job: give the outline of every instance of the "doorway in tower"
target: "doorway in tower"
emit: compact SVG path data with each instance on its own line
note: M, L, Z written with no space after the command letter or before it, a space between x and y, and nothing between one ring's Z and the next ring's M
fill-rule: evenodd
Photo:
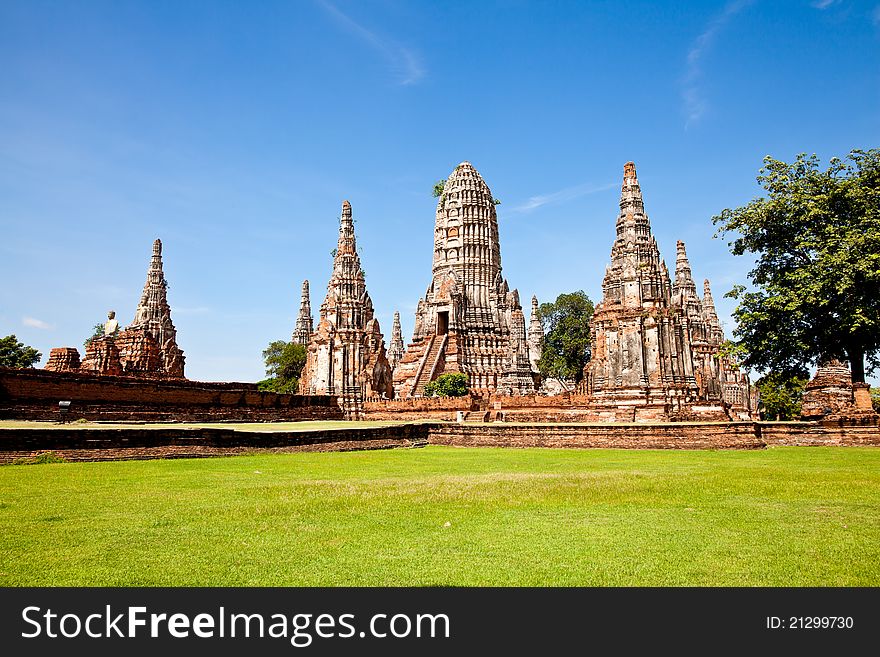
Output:
M447 311L437 312L437 335L444 335L448 332L449 318L449 312Z

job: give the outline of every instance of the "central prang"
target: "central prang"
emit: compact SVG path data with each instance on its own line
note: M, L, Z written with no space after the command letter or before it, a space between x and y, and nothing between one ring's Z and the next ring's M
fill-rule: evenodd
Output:
M502 275L498 225L494 198L486 182L469 162L463 162L456 167L443 186L436 209L432 271L432 281L417 307L413 339L394 371L395 396L403 398L422 395L427 384L443 373L458 372L467 374L471 391L517 395L535 393L537 374L530 361L525 322L517 290L511 290Z

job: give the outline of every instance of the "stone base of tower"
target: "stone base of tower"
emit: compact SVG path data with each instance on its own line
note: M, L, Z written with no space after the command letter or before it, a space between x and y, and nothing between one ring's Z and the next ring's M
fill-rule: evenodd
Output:
M670 422L715 421L723 422L740 419L737 414L731 412L730 407L719 400L715 401L695 399L692 388L688 386L662 388L617 388L606 390L593 390L591 394L587 392L587 382L581 388L582 394L586 394L589 399L588 407L595 412L597 421L618 422Z
M491 348L484 345L478 355L489 361L488 365L471 362L467 365L461 363L462 341L467 339L474 341L474 337L464 338L453 333L441 334L429 334L410 343L394 371L394 382L395 398L402 399L424 396L424 387L444 373L463 373L468 376L469 389L472 394L479 395L507 394L515 396L534 393L537 387L536 378L526 366L500 373L492 364L502 360L503 347L497 345ZM468 356L474 362L474 350L471 346Z
M442 374L460 372L458 361L459 350L457 336L448 334L441 335L430 334L425 337L416 339L409 345L394 371L393 381L395 397L399 399L422 396L426 385Z

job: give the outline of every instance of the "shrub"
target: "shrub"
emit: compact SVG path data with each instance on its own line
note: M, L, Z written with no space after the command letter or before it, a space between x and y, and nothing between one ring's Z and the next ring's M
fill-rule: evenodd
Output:
M468 380L467 375L460 373L448 373L440 376L435 380L428 383L425 387L425 396L458 397L466 396L469 391Z

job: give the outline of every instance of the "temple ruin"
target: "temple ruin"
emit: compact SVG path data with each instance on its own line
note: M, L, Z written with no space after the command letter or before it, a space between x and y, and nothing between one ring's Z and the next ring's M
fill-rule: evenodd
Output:
M161 240L156 239L153 245L152 256L141 298L132 323L120 332L113 311L104 326L104 333L88 341L84 356L80 362L79 351L71 347L53 348L45 369L52 371L64 371L146 378L173 379L184 379L185 355L176 343L176 330L171 318L171 310L167 300L167 284L163 270Z
M317 328L309 337L307 360L301 375L300 388L302 394L320 394L338 395L347 417L355 419L360 416L363 400L372 397L391 397L393 393L391 372L379 323L375 317L372 301L366 289L364 273L357 250L350 202L343 201L339 235L326 297L320 308L320 316Z
M468 376L470 389L476 392L503 391L514 396L535 392L536 373L531 366L524 319L517 290L510 290L502 274L496 203L488 186L470 162L461 162L446 180L436 208L431 284L417 306L413 338L394 371L394 388L398 397L421 396L426 384L446 372L462 372Z
M582 392L589 395L599 417L606 420L632 421L690 419L747 419L752 412L748 378L720 353L723 336L707 280L703 300L698 296L683 241L678 242L674 284L662 259L646 213L634 163L625 164L615 240L603 283L603 299L596 307L591 323L592 356L584 370Z
M806 385L802 399L801 416L803 420L820 420L826 423L859 424L878 425L878 415L873 408L870 397L870 386L865 383L853 383L850 367L846 362L833 358L826 358L820 363L814 376Z

